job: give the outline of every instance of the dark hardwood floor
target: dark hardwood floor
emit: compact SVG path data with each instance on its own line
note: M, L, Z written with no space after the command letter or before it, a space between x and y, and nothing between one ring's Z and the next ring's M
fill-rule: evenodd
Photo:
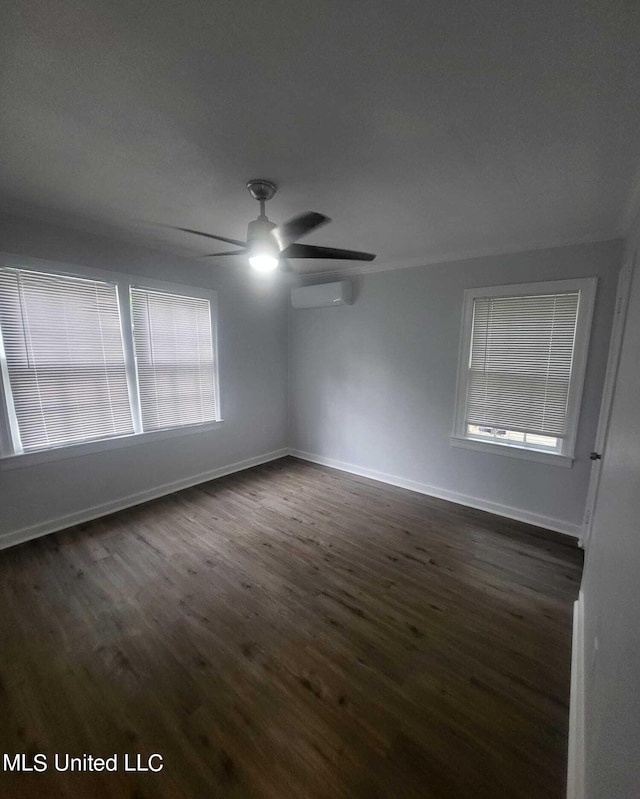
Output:
M1 797L234 797L279 799L556 798L565 796L572 601L577 597L582 560L579 548L564 536L289 458L221 479L0 553L0 753L47 754L49 769L41 774L0 771ZM53 754L119 756L116 773L56 772ZM133 758L159 752L165 765L160 773L123 772L124 753Z

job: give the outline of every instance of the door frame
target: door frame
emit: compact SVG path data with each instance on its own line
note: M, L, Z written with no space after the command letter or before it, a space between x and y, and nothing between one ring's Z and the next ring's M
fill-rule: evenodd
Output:
M638 250L624 262L619 274L615 308L605 377L597 428L594 443L594 452L600 455L600 458L592 461L591 472L579 545L586 550L591 536L593 516L600 480L601 460L605 455L607 436L621 352L624 328L627 312L631 282L636 266Z

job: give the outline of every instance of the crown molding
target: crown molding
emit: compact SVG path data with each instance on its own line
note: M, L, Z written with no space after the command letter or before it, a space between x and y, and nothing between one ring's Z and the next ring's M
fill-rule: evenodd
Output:
M599 234L563 239L554 239L539 241L521 245L509 245L502 247L452 252L394 262L370 262L328 270L322 270L311 272L298 273L297 277L302 279L315 278L346 277L352 275L391 271L426 266L433 266L451 262L472 260L481 258L508 255L526 252L605 242L620 239L623 235Z

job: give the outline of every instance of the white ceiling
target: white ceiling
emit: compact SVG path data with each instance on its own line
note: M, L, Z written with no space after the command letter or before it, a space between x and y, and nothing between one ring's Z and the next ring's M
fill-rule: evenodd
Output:
M310 2L306 0L163 0L77 1L7 0L0 11L0 206L14 211L187 254L212 252L218 245L146 223L164 223L192 227L241 239L258 208L243 186L248 178L263 177L277 181L280 190L266 210L276 223L302 211L317 210L334 219L305 242L378 252L377 267L396 267L466 256L619 236L631 200L640 153L640 5L637 1L503 0L390 0ZM335 262L295 261L297 269L335 268Z

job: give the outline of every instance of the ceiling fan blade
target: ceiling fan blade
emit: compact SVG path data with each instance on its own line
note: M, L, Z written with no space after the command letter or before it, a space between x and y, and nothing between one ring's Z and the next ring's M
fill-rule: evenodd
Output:
M376 256L370 253L341 249L294 243L286 248L282 254L289 258L306 258L329 259L372 261Z
M284 273L290 273L294 271L286 257L281 253L279 260L279 270Z
M242 255L246 254L246 248L232 251L219 252L211 253L198 256L200 258L206 258L220 256L227 256Z
M246 247L246 242L230 238L208 233L192 229L166 225L162 225L164 227L205 237L212 239L239 246Z
M329 218L322 214L315 212L307 212L294 217L283 224L273 229L272 234L276 240L281 251L300 238L331 221Z

